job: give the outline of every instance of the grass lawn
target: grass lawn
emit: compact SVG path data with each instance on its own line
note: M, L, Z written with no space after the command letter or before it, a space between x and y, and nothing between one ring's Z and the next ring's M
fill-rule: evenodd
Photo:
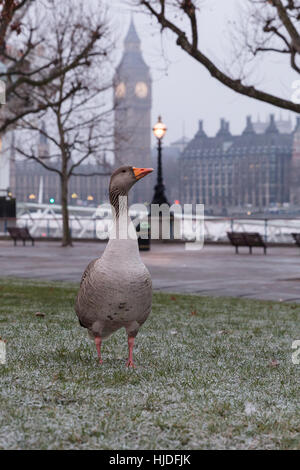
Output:
M126 370L127 346L125 331L121 330L105 341L103 347L103 366L98 365L95 347L78 323L73 307L77 286L73 284L11 280L0 280L0 334L7 342L7 364L0 366L0 449L7 449L284 449L300 449L299 376L300 366L292 363L292 341L300 338L299 319L300 305L227 298L213 298L185 295L155 293L152 313L137 337L135 352L136 370ZM46 317L36 317L36 311L44 312Z

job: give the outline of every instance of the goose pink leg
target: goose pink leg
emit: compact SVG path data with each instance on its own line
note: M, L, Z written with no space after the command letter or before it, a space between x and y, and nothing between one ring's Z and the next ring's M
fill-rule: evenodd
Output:
M134 342L135 338L133 337L129 337L128 335L128 346L129 354L128 359L126 365L128 367L136 368L135 367L133 360L133 352Z
M100 337L96 337L95 339L95 343L98 355L100 365L101 364L103 363L101 356L101 347L102 339Z

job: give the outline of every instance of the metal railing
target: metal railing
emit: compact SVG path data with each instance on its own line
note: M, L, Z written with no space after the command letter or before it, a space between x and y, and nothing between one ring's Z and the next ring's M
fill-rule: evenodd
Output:
M257 232L261 234L266 242L279 243L292 243L292 238L291 233L300 233L300 218L239 218L224 217L220 218L208 217L202 221L203 225L205 240L217 242L227 240L227 231L246 232ZM8 235L7 228L14 225L18 227L27 227L33 237L54 238L60 238L62 235L62 217L58 215L49 214L40 218L37 214L26 214L16 219L1 219L0 230L1 235ZM73 239L104 239L108 238L109 227L111 223L111 219L105 218L85 217L81 215L73 215L69 218L71 231ZM181 239L187 241L192 241L194 237L196 221L194 217L181 223Z

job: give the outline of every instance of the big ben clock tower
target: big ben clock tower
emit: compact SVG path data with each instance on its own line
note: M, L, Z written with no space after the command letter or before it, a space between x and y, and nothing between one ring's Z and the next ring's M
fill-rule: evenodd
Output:
M151 109L152 101L151 78L149 68L144 61L140 46L141 42L138 36L132 19L124 44L124 53L121 61L117 69L114 82L115 126L115 166L126 164L139 167L151 167ZM151 178L143 180L142 184L133 186L133 202L138 202L142 203L151 201Z

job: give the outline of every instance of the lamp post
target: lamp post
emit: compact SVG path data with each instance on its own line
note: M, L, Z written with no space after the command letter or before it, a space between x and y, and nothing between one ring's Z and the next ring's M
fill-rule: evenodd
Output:
M161 122L161 116L159 116L158 121L153 128L153 132L158 142L158 156L157 179L157 183L154 189L154 195L152 200L152 204L158 204L160 205L165 203L169 205L165 193L165 187L163 182L162 165L162 140L167 130L166 126Z

